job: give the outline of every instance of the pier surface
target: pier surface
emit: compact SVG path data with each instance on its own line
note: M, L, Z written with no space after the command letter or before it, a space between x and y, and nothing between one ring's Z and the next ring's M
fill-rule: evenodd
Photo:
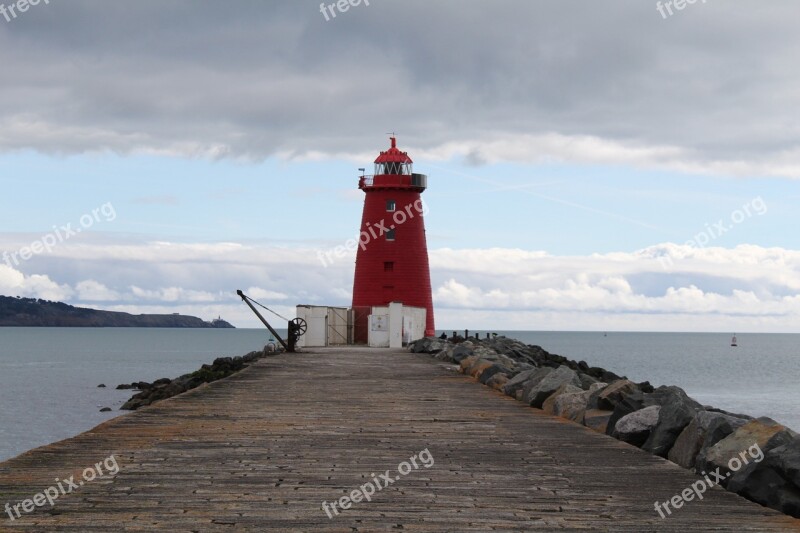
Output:
M248 531L426 532L449 531L612 531L617 532L800 531L800 522L716 488L661 519L653 506L680 493L699 478L673 464L574 423L549 416L481 385L429 356L396 351L344 348L268 358L231 377L110 421L77 437L29 452L0 465L0 506L29 498L73 474L77 481L84 471L113 454L120 468L117 476L94 479L49 505L13 521L5 514L0 517L0 531L167 531L171 532ZM341 498L387 470L397 481L330 519L321 505ZM418 468L399 476L398 465L427 448L435 463L429 469L418 460Z

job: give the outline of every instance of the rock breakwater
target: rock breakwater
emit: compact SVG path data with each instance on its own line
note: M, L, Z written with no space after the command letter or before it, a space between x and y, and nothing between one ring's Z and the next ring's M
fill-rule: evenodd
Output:
M120 410L135 410L161 400L169 398L200 386L229 376L245 368L251 363L263 356L265 352L255 351L243 356L217 358L211 365L205 364L198 370L192 373L183 375L175 379L163 378L152 383L140 382L119 385L117 389L122 390L133 389L141 391L125 403Z
M514 339L499 337L484 340L472 338L456 343L430 336L410 344L409 351L429 354L439 360L458 365L459 370L483 384L529 405L603 433L671 461L700 475L719 471L723 477L722 486L753 501L800 519L800 435L767 417L759 418L728 412L698 403L677 386L653 387L649 382L637 383L606 370L550 353L538 346L528 345ZM763 453L763 460L742 465L734 471L730 467L731 462L756 444Z

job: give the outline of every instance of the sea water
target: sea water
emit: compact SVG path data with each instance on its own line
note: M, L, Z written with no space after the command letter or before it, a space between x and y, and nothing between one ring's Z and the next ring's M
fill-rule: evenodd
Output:
M263 329L21 328L0 328L0 462L30 449L73 436L121 414L119 407L135 392L115 390L117 384L176 377L194 370L218 357L242 355L263 348L270 334ZM739 334L739 348L730 347L730 334L663 333L543 332L504 332L527 343L539 345L549 351L607 369L636 381L648 380L655 386L664 384L680 386L701 403L754 416L769 416L800 431L800 386L800 335ZM102 407L110 407L113 412L99 413Z
M243 355L251 351L263 349L269 338L267 330L237 329L89 328L0 328L0 462L24 451L70 437L87 430L106 420L120 415L119 407L137 391L116 390L116 385L140 381L151 382L160 378L174 378L193 371L219 357ZM111 407L112 412L100 413L102 407Z

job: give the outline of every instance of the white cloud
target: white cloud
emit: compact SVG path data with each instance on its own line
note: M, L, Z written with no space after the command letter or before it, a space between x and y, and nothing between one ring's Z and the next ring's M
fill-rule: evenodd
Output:
M135 286L131 286L130 291L135 299L141 301L157 301L175 303L213 302L218 300L217 295L206 291L194 290L177 287L173 287L150 289L145 289Z
M440 144L432 148L412 148L417 158L447 161L455 157L462 157L476 164L486 164L510 162L535 164L556 163L611 165L624 165L636 168L668 170L694 174L734 176L783 176L798 179L800 175L800 149L787 150L762 158L752 157L746 160L716 160L690 149L678 146L646 144L640 142L622 141L587 135L567 135L555 132L534 135L528 134L509 135L503 134Z
M119 293L110 289L101 283L93 280L85 280L76 284L75 288L77 299L81 301L115 301L120 299L121 297Z
M279 292L267 290L257 287L249 287L244 293L248 296L255 299L281 300L285 300L290 297L286 294Z
M635 252L577 257L540 256L533 261L520 250L434 251L432 263L453 275L437 287L435 294L436 309L467 310L488 310L500 314L512 312L525 316L549 313L548 327L583 329L615 317L616 328L641 327L657 330L679 323L683 329L714 329L721 324L737 323L742 331L767 325L786 331L795 330L800 311L800 251L744 245L733 249L713 248L702 249L666 243ZM671 266L665 269L658 257L672 258ZM579 322L571 323L567 316L581 316ZM552 320L555 314L562 320Z
M800 317L800 251L744 245L733 248L701 248L665 243L635 251L583 256L555 256L542 251L497 248L468 250L438 249L430 252L437 322L440 327L470 327L501 329L597 329L794 331ZM323 268L314 249L241 245L236 243L182 244L162 242L106 246L85 244L59 247L58 257L41 258L48 272L81 271L82 278L53 280L45 275L28 275L0 265L0 292L68 301L73 304L104 302L109 308L139 312L185 312L206 318L213 316L236 317L240 326L260 327L235 294L237 288L285 316L292 316L294 304L349 305L352 286L352 263L346 260Z
M47 300L61 301L69 299L74 295L74 291L66 284L59 284L51 279L46 275L34 275L26 276L21 272L14 269L6 265L0 265L0 293L6 295L39 298Z

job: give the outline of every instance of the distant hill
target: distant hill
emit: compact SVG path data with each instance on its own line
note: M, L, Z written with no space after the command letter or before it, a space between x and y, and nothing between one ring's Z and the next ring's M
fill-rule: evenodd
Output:
M128 313L107 311L76 307L63 303L36 299L0 296L0 327L16 326L21 327L146 327L169 328L235 328L229 323L219 318L209 322L196 317L176 314L145 314L133 315Z

